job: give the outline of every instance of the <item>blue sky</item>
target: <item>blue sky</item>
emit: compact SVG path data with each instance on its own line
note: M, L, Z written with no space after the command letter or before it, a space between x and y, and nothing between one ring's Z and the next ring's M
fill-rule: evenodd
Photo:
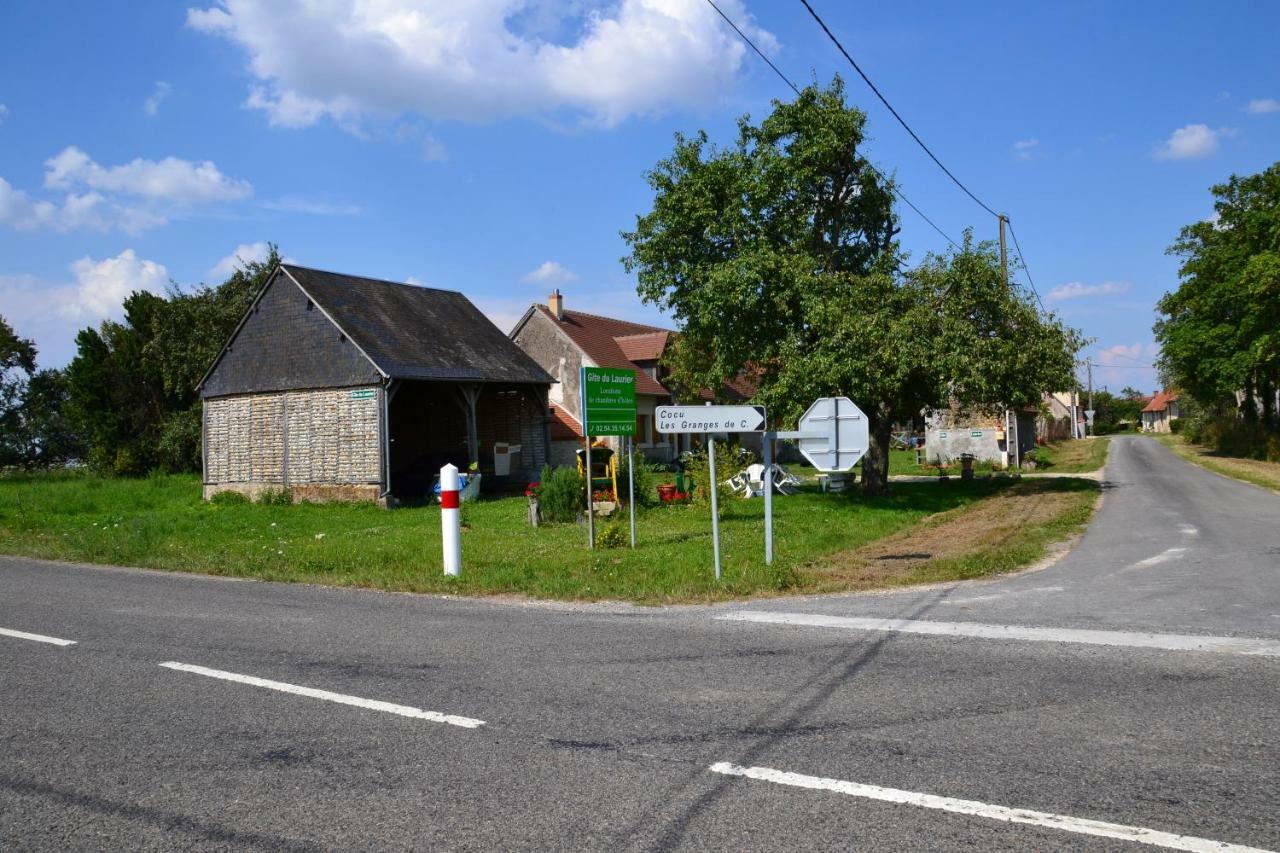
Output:
M47 4L10 0L0 13L0 313L38 344L48 367L70 359L75 329L119 314L119 299L131 289L220 280L237 254L252 257L268 239L301 264L461 290L504 326L558 285L572 308L657 321L617 261L626 249L618 236L651 201L643 173L670 150L673 132L702 129L727 142L741 113L763 116L789 90L725 28L703 0L413 2L409 0L290 0ZM817 0L815 6L885 94L950 168L984 200L1011 216L1036 285L1048 305L1098 341L1085 352L1106 365L1151 364L1153 303L1176 283L1176 260L1163 254L1180 226L1212 215L1208 186L1232 174L1258 172L1280 155L1280 66L1274 52L1280 5L1251 2L1007 4L981 8L950 3L854 4ZM721 5L799 82L845 75L852 101L869 112L872 160L896 174L905 193L953 237L970 225L981 238L995 238L995 221L950 184L860 82L799 4L790 0L722 0ZM942 238L904 208L903 244L917 255L942 248ZM1098 384L1154 388L1152 370L1098 368Z

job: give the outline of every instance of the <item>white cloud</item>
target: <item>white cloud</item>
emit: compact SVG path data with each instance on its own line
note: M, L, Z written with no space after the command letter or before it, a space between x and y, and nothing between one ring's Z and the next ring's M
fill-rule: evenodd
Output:
M415 286L426 287L428 286L426 282L413 275L409 275L405 280L405 283L410 284Z
M1280 112L1280 100L1273 98L1252 99L1248 104L1246 110L1251 114L1266 114Z
M1039 140L1035 138L1015 141L1013 145L1015 156L1026 161L1032 158L1034 149L1039 146Z
M161 102L165 100L172 92L172 88L169 83L162 81L158 81L151 95L148 96L144 102L143 108L145 113L150 116L157 115Z
M1221 138L1235 136L1236 132L1233 128L1220 128L1215 130L1202 123L1185 126L1174 131L1166 142L1157 149L1154 155L1156 159L1194 159L1207 157L1216 152Z
M100 231L106 231L116 228L129 233L135 233L164 223L163 218L144 208L123 205L109 200L98 192L68 193L60 203L32 198L24 191L13 188L8 182L0 177L0 223L22 231L44 229L65 232L83 228Z
M1099 349L1093 357L1095 387L1107 387L1115 394L1125 387L1133 387L1150 394L1158 383L1158 370L1154 365L1160 354L1159 346L1154 342L1148 341L1129 344L1118 344ZM1083 369L1080 371L1082 382L1086 375Z
M1097 284L1086 284L1078 281L1057 286L1050 291L1046 298L1050 301L1063 301L1080 298L1120 294L1128 292L1131 288L1131 284L1127 282L1118 282L1108 281Z
M208 276L211 281L221 282L249 263L262 263L268 259L270 252L270 247L266 241L259 241L254 243L238 245L231 253L224 257L213 267L208 271Z
M69 316L99 319L118 316L124 299L136 290L163 294L169 279L167 268L153 261L138 258L133 249L127 249L118 256L97 261L87 256L73 263L70 268L76 280L75 288L62 299L62 311Z
M10 112L9 108L4 104L0 102L0 124L2 124L7 118Z
M247 55L249 71L257 81L250 89L246 105L266 112L272 125L305 127L327 116L345 125L365 117L416 113L432 119L483 121L510 117L567 114L601 126L613 126L632 116L650 114L675 106L694 106L715 102L736 79L746 59L746 47L704 0L622 0L609 4L570 4L556 16L552 7L515 0L426 4L412 0L222 0L214 7L188 10L188 27L235 42ZM777 39L754 24L740 0L722 0L719 6L767 52L777 51ZM573 33L561 43L541 36L556 31ZM540 19L535 27L526 12Z
M260 207L274 211L325 216L351 216L360 214L363 210L357 205L337 204L319 200L291 196L263 202Z
M238 200L252 195L252 187L247 181L232 179L225 175L210 161L194 162L171 157L158 161L137 158L128 163L111 167L104 167L95 162L83 151L75 146L69 146L56 156L46 160L45 188L68 189L81 184L94 190L112 192L181 204L191 204Z
M580 276L557 262L548 260L522 277L522 281L527 283L558 284L570 283L578 280Z

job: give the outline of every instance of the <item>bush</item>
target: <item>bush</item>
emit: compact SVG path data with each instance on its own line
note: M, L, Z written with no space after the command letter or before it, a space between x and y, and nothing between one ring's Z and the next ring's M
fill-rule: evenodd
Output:
M242 493L234 491L221 491L214 494L210 499L211 504L223 506L229 506L244 505L249 503L249 499Z
M723 483L756 461L755 455L734 443L718 443L716 455L716 475L718 492L717 499L722 513L732 495L731 489ZM692 479L695 484L693 495L695 502L710 502L711 492L707 489L711 481L709 459L705 448L684 455L686 477Z
M1187 431L1190 421L1187 419L1178 418L1170 421L1170 432L1176 435L1181 434Z
M540 484L536 491L539 502L541 518L550 523L572 523L576 521L580 513L585 511L585 483L575 468L562 467L553 469L549 466L544 466L541 473Z
M650 464L645 461L642 454L637 451L635 455L634 488L635 498L637 507L652 507L658 503L656 488L659 481ZM625 454L619 459L618 480L619 501L625 504L629 497L628 471L629 461Z

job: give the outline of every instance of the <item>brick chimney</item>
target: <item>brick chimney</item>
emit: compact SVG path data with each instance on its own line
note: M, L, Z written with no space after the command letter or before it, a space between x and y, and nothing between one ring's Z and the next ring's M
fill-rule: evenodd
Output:
M557 287L548 298L548 306L553 316L558 320L563 320L563 297Z

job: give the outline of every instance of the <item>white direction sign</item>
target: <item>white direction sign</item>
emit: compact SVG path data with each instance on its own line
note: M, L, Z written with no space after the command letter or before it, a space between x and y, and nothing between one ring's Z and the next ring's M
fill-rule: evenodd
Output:
M817 399L799 420L798 450L821 472L848 472L866 453L869 443L869 427L865 414L847 396Z
M657 406L655 412L656 429L660 433L716 433L759 432L765 427L765 407L752 405L725 405L721 406Z

